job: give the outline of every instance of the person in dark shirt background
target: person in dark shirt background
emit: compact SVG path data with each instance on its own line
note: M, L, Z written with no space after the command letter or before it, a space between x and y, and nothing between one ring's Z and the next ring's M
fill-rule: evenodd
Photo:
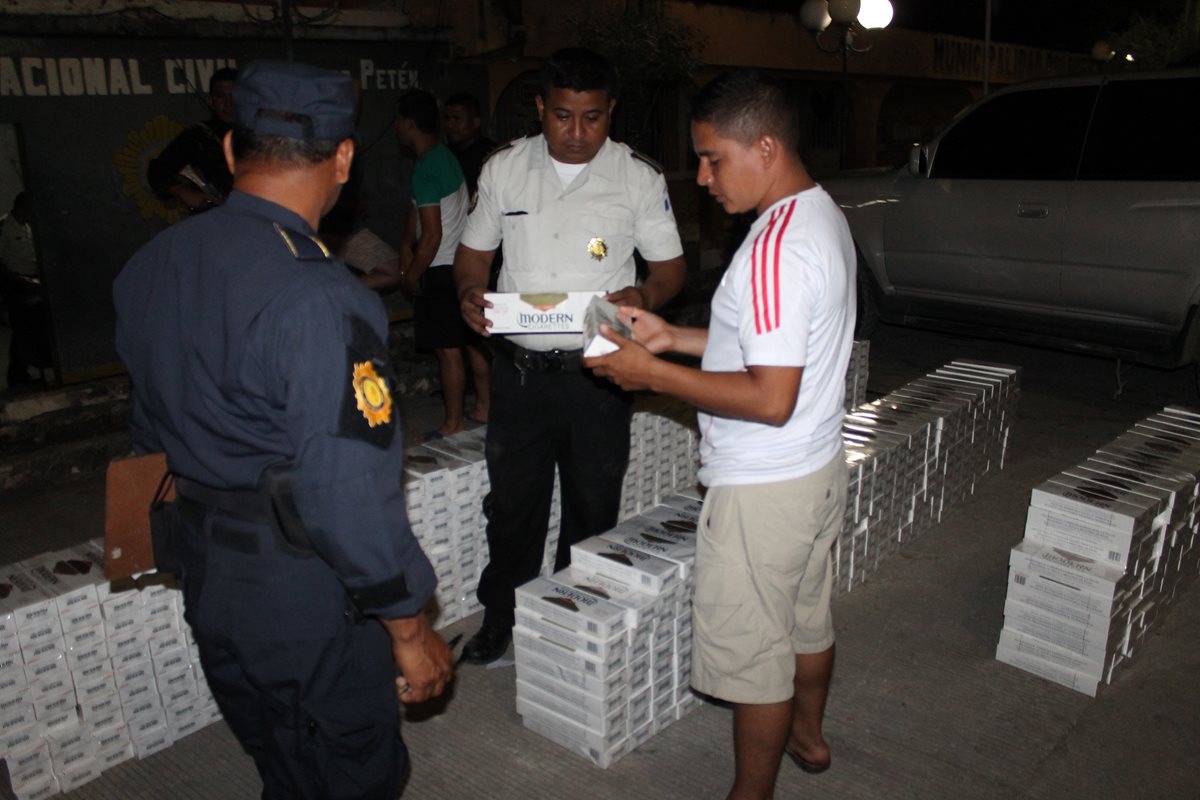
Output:
M448 147L460 163L466 180L468 192L473 201L476 193L478 180L484 160L496 146L495 142L483 135L480 101L468 94L461 93L450 96L444 103L444 124Z
M176 198L195 214L222 203L231 189L233 180L225 161L222 140L231 127L234 119L233 86L237 78L237 69L223 68L215 72L210 80L208 102L212 111L211 119L187 127L154 159L149 163L147 177L152 188L165 199Z

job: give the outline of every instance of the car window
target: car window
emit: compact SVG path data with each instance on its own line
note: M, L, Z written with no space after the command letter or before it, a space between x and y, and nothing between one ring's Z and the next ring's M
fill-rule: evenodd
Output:
M1089 134L1079 175L1080 179L1103 180L1200 181L1200 118L1194 112L1194 102L1200 95L1200 77L1166 79L1114 81L1105 86L1100 95L1093 124Z
M1085 132L1098 86L1081 86L1024 91L1000 95L979 106L958 121L939 141L930 172L932 178L1019 179L1032 180L1069 180L1075 175Z

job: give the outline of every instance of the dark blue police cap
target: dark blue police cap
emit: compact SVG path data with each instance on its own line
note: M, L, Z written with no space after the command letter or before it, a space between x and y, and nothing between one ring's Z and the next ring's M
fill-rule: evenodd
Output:
M346 74L301 63L258 59L241 70L234 88L235 119L238 126L263 134L306 140L341 140L354 137L355 100L352 79ZM297 120L294 115L302 115L308 119Z

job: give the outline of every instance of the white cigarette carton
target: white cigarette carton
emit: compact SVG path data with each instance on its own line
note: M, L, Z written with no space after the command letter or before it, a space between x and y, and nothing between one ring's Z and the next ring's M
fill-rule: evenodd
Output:
M628 718L627 697L618 702L608 703L588 695L579 694L586 702L582 704L575 704L574 698L569 699L517 680L517 698L544 710L549 711L599 734L611 735L618 740L626 735Z
M516 606L560 626L582 633L586 636L604 642L625 632L625 609L596 595L557 581L553 578L538 577L516 589Z
M568 671L603 678L625 667L626 646L612 647L603 652L595 653L577 649L547 636L538 631L522 627L519 617L513 631L514 651L524 651L549 661Z
M592 695L603 696L610 695L621 687L630 685L627 668L619 668L610 672L598 672L592 673L571 669L524 647L515 647L514 652L517 675L533 682L528 676L535 672L555 679L569 686L580 689Z
M518 696L516 702L517 710L526 728L561 745L567 749L588 759L601 768L607 768L628 752L628 738L624 730L619 732L599 733Z
M1123 570L1129 562L1130 554L1140 540L1149 535L1150 531L1136 532L1116 530L1090 521L1072 513L1059 512L1044 508L1029 507L1024 535L1027 540L1081 555L1091 559L1108 563Z
M572 564L613 578L652 593L659 593L670 588L678 582L678 565L674 563L642 551L596 537L592 537L572 546Z
M1076 620L1059 617L1038 608L1028 605L1011 596L1006 599L1004 609L1005 621L1004 626L1019 632L1040 638L1050 643L1102 663L1104 659L1122 648L1127 634L1127 628L1118 612L1113 619L1100 621L1097 625L1079 624Z
M585 291L581 292L509 293L485 293L485 299L493 305L484 311L485 317L493 323L489 329L492 334L553 333L582 333L586 308L592 298L605 295L604 291Z
M119 696L114 694L89 698L79 703L81 717L95 727L99 727L98 720L110 717L114 711L123 713Z
M13 692L0 699L0 733L16 729L36 718L33 712L32 691L26 687L18 692Z
M695 558L696 538L694 533L677 533L652 520L647 520L644 515L619 524L613 529L600 534L601 539L641 551L671 562L677 565L679 578L686 582L690 577Z
M15 621L18 634L24 629L34 626L43 626L52 620L57 626L58 622L57 608L53 596L29 575L21 565L9 565L0 571L0 618L10 614Z
M1118 592L1131 586L1136 576L1128 575L1119 568L1069 552L1028 541L1022 541L1012 548L1010 555L1010 580L1018 582L1018 576L1025 581L1022 585L1036 587L1048 581L1053 581L1061 586L1063 592L1076 592L1080 595L1088 594L1111 598L1116 596ZM1085 604L1091 601L1080 600Z
M664 607L660 596L641 591L624 582L619 581L602 574L576 566L571 566L566 570L552 576L557 580L608 600L625 609L626 625L631 632L635 632L655 618L663 614Z
M1019 650L1006 646L998 646L996 653L997 660L1092 697L1096 697L1099 681L1088 674L1059 665L1039 657L1031 652Z
M1134 494L1117 490L1082 479L1059 475L1035 487L1031 493L1031 505L1060 512L1075 514L1094 523L1117 530L1130 533L1149 529L1156 513L1154 502Z
M608 639L597 639L575 626L570 626L521 606L515 608L515 623L523 628L560 645L592 656L607 662L610 658L609 654L618 651L623 655L627 647L625 632L623 625ZM618 610L619 618L623 624L623 612Z
M589 300L584 314L583 325L584 357L602 356L616 351L617 346L602 334L600 328L602 323L623 337L632 340L633 334L629 326L618 318L618 307L601 296L595 296Z

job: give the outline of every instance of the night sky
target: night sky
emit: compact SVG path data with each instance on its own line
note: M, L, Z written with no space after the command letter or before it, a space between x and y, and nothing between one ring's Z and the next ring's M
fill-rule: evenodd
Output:
M1051 48L1083 53L1089 52L1093 44L1110 32L1128 26L1135 10L1150 14L1160 6L1171 4L1171 0L992 0L993 20L992 36L995 41ZM986 0L891 0L895 11L893 24L905 28L929 32L952 33L983 38Z

